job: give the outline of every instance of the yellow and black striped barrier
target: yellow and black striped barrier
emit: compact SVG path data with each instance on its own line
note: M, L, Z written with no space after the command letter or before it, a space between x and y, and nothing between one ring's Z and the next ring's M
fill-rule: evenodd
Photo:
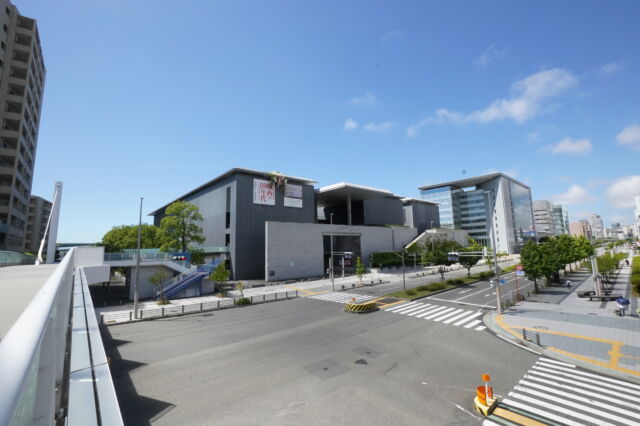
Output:
M344 305L344 311L354 313L364 313L378 310L376 302L369 302L360 304L354 303L348 303Z

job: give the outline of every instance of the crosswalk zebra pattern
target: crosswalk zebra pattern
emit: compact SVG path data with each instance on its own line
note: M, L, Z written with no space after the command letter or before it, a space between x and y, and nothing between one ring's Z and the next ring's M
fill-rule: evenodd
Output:
M485 325L479 325L483 321L479 318L485 313L481 311L472 311L464 309L440 305L435 305L427 303L409 302L404 304L386 309L384 311L437 322L444 324L462 327L479 331L486 329Z
M499 407L524 416L543 424L580 425L590 424L601 425L640 425L640 385L578 368L574 365L547 358L540 358L529 370L508 395L500 402ZM484 425L505 425L513 424L496 415L492 415L484 421Z
M345 304L346 303L351 303L353 302L358 303L370 300L374 298L373 296L365 295L361 295L352 293L338 292L333 292L324 294L311 296L308 298L327 301Z

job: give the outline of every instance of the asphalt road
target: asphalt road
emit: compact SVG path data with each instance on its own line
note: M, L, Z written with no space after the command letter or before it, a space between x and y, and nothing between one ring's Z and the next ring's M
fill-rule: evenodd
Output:
M203 314L113 326L102 330L122 411L126 425L166 424L283 425L402 425L406 424L453 425L480 424L480 418L472 411L472 400L482 372L490 371L495 394L502 394L511 389L538 357L499 339L490 333L384 311L360 315L344 313L342 304L304 298Z
M484 280L464 287L453 289L429 298L435 300L452 302L462 305L493 308L497 308L496 283L489 280ZM525 295L528 293L533 293L534 287L534 283L522 276L516 276L515 271L501 276L505 284L500 284L501 300L504 302L508 300L514 300L516 292Z

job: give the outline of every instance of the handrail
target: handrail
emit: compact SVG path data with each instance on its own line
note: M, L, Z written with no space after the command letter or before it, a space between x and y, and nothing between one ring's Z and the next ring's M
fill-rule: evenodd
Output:
M67 332L70 314L73 266L75 248L70 250L0 343L0 420L1 425L31 423L31 418L41 418L48 419L42 423L53 424L55 410L53 398L46 399L46 393L52 391L55 381L62 379L64 367L64 355L67 344ZM52 389L46 389L48 383ZM27 386L33 390L27 392ZM55 348L62 353L56 353Z

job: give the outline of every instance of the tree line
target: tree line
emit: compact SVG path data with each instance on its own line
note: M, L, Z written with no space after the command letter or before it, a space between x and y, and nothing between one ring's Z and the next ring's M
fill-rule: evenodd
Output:
M521 261L527 278L533 281L537 293L538 290L538 280L544 278L549 286L553 278L556 273L561 270L565 270L568 265L572 272L575 263L586 259L595 254L595 250L592 244L584 236L576 237L568 235L561 235L557 237L546 237L541 239L539 243L532 241L528 241L524 246L521 252Z
M197 206L183 201L177 201L168 206L165 211L165 215L162 219L159 228L153 225L143 224L141 228L141 248L160 248L161 251L168 252L174 251L185 252L189 251L199 253L190 244L195 243L201 244L206 240L202 235L203 229L197 224L203 220ZM105 251L111 253L119 252L125 249L137 249L138 225L122 225L114 227L103 236L101 243L105 247Z

